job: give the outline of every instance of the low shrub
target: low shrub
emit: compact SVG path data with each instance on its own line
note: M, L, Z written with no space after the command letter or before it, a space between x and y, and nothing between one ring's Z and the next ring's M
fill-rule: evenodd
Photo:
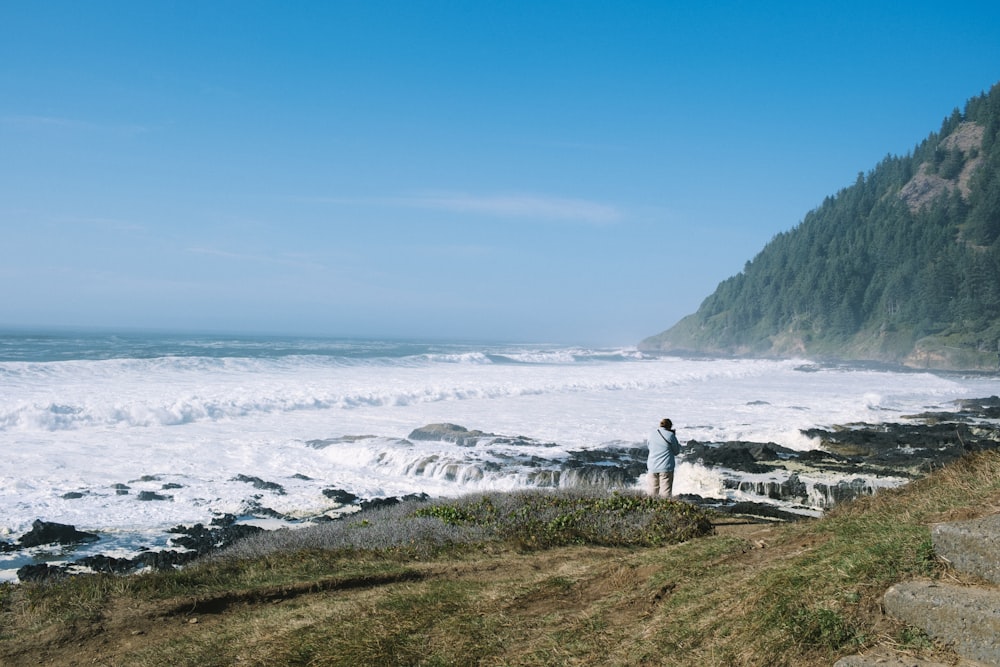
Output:
M429 501L405 501L396 505L363 511L335 521L300 529L271 531L244 539L219 554L217 558L258 558L275 552L315 549L380 551L401 550L425 557L449 546L505 540L523 548L538 549L565 545L652 546L680 542L712 532L712 525L706 513L691 504L631 494L562 490L478 493L452 499Z
M435 501L413 512L415 518L434 517L446 525L458 527L475 526L487 531L497 539L512 541L526 548L548 548L567 545L632 546L654 546L685 541L712 532L712 524L704 511L688 503L623 493L600 495L577 490L566 490L554 492L532 490L498 494L475 494L452 500Z

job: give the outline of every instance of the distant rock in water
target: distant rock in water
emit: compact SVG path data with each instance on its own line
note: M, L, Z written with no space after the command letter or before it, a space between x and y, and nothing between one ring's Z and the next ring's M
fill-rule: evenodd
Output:
M271 491L279 495L285 495L285 490L283 486L274 482L268 482L258 477L240 474L230 480L240 482L249 483L258 489Z
M141 491L137 496L138 501L172 501L174 497L167 495L159 494L152 491Z
M27 548L49 544L70 545L96 541L100 539L96 534L79 531L71 525L35 520L30 531L22 536L18 541L20 547Z
M413 430L408 436L409 440L451 442L463 446L475 446L483 438L495 436L476 430L471 430L451 423L439 423L437 424L430 424Z
M512 445L554 446L554 443L540 443L524 436L506 436L469 429L458 425L447 423L436 423L427 425L413 430L408 436L409 440L422 441L434 441L451 442L461 446L473 447L480 444L484 441L488 441L493 444Z
M358 500L358 496L345 490L333 488L322 489L322 495L337 503L344 505L356 502Z

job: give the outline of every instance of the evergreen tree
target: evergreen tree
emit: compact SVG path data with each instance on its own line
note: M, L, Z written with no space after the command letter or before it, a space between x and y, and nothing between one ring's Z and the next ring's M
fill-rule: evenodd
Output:
M777 235L736 275L722 282L696 312L668 331L642 342L643 349L684 349L714 352L769 351L780 354L788 350L773 346L780 340L815 353L899 360L913 352L914 347L942 339L941 349L970 349L995 355L1000 334L1000 140L1000 84L966 103L964 113L957 108L908 157L886 156L870 173L859 173L852 185L828 197L795 228ZM908 196L906 186L915 179L928 179L934 173L939 190L930 202ZM974 159L975 171L964 194L958 179ZM968 147L970 122L983 132L981 145ZM963 142L945 141L956 132L962 132Z

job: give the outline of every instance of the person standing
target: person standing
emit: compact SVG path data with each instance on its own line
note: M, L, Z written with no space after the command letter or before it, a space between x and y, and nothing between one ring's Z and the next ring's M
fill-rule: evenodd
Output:
M650 495L655 497L670 498L672 494L676 456L680 451L680 445L676 437L671 420L665 418L660 421L660 426L647 439L648 451L647 467Z

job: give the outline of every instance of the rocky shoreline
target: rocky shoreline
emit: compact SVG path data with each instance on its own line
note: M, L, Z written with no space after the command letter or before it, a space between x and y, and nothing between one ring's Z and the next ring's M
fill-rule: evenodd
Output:
M701 464L722 474L724 488L732 490L741 500L723 500L684 494L680 499L720 511L767 520L794 520L845 501L918 478L969 453L1000 447L1000 398L994 397L957 401L953 411L901 416L901 422L877 424L848 424L828 430L811 429L803 433L819 443L815 450L797 451L772 443L687 441L682 450L682 461ZM453 424L433 424L413 430L408 440L445 441L468 447L498 448L490 451L493 460L472 466L453 463L454 469L443 473L466 477L488 473L489 467L518 466L524 473L528 486L537 488L586 487L616 490L634 488L645 471L646 448L632 443L580 451L550 459L537 455L546 445L521 436L508 436L472 431ZM171 530L170 549L140 551L133 559L94 555L63 564L33 563L17 569L19 581L37 581L85 572L131 573L146 569L167 569L180 566L265 529L240 522L241 517L228 514L214 518L209 525L177 526ZM94 542L100 537L65 525L36 520L31 530L13 542L0 541L0 552L15 552L42 545L73 545ZM328 488L321 492L340 513L362 511L408 500L428 499L426 495L364 499L342 489ZM294 523L336 521L330 509L311 517L288 517L257 503L243 518L277 518ZM272 493L280 493L280 485L250 476L240 480ZM516 454L520 445L531 447L533 454ZM313 441L310 446L323 447L334 441Z

